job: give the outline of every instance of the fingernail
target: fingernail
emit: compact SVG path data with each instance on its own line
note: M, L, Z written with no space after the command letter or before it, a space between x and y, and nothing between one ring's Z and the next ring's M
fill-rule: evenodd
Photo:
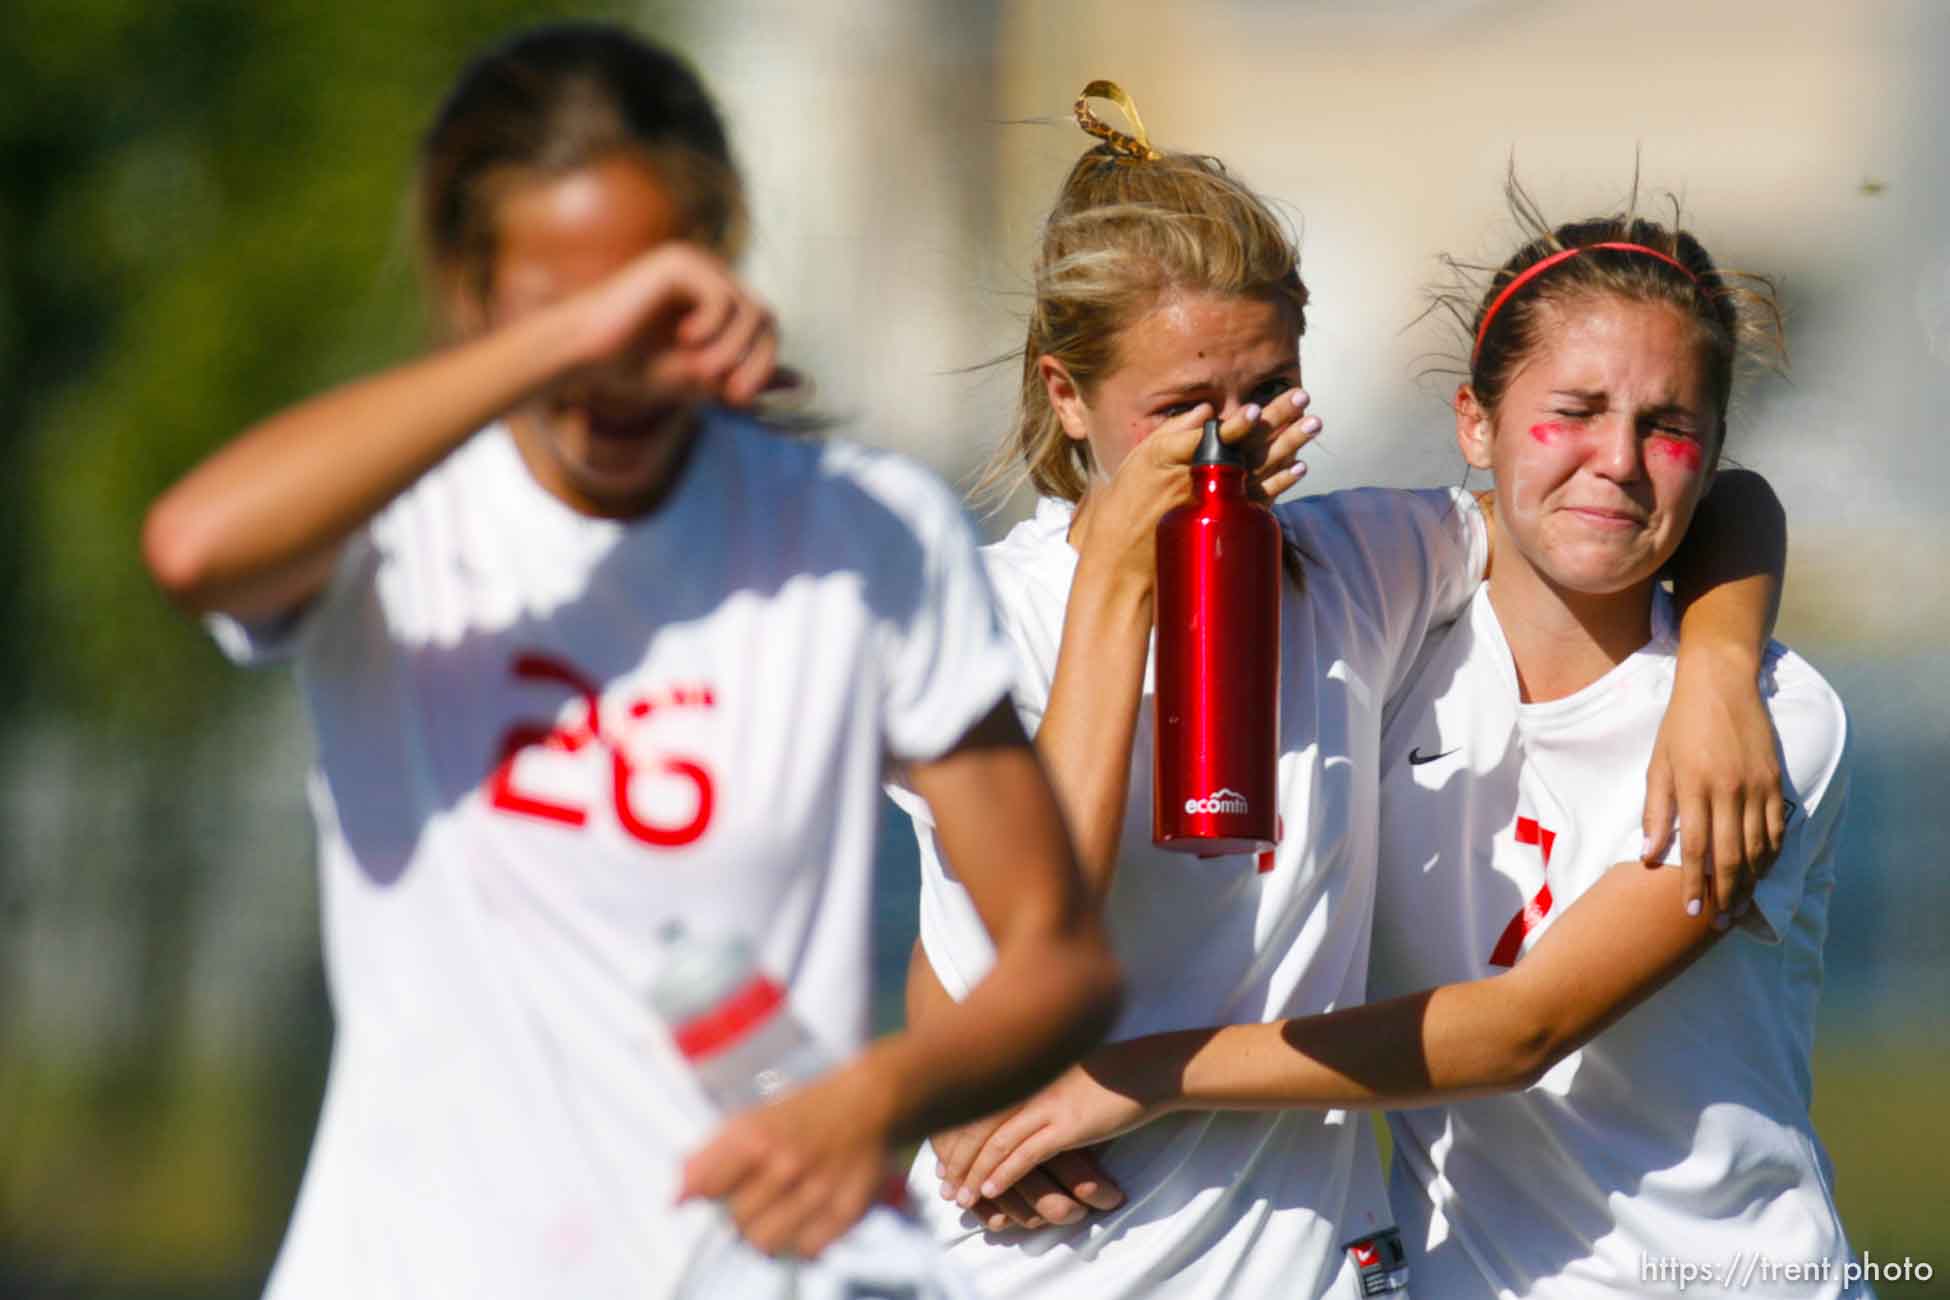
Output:
M1647 860L1651 859L1653 848L1653 839L1649 833L1642 834L1641 858Z
M970 1207L974 1204L976 1197L973 1191L967 1188L962 1188L957 1193L955 1200L960 1207L965 1209Z
M1701 914L1702 906L1702 900L1695 898L1688 901L1686 905L1686 914L1690 917L1696 917Z
M1046 1222L1041 1216L1033 1216L1025 1222L1025 1227L1032 1229L1040 1228L1046 1226Z
M939 1191L940 1198L946 1200L954 1200L956 1190L953 1184L945 1179L940 1182Z
M1303 388L1290 389L1290 400L1295 407L1304 407L1310 400L1309 395Z
M937 1178L945 1180L947 1176L946 1164L938 1161L936 1171Z
M981 1190L982 1196L989 1199L993 1199L1000 1195L1002 1189L993 1181L983 1183Z
M1711 923L1715 931L1723 932L1729 928L1732 919L1727 912L1718 912Z
M1261 407L1257 404L1247 404L1240 413L1249 424L1258 420L1261 414Z

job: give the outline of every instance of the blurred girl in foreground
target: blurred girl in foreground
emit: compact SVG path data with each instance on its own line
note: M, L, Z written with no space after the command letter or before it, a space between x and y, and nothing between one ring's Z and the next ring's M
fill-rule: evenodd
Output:
M305 1182L269 1291L275 1296L665 1295L715 1242L714 1218L689 1197L723 1198L744 1234L765 1249L814 1255L870 1205L892 1146L1018 1095L1095 1040L1116 983L1045 780L1005 698L1012 666L959 506L936 481L900 459L779 436L741 413L775 378L772 318L726 267L743 231L742 195L715 108L682 62L608 25L533 29L474 61L425 137L417 198L427 269L453 345L279 412L213 455L154 504L144 542L155 577L242 661L293 654L319 746L315 781L326 954L337 1025L330 1081ZM894 764L931 803L1000 955L990 976L956 1012L864 1049L871 854L879 783ZM670 925L743 937L839 1068L783 1098L720 1123L650 1002Z
M992 1194L1053 1154L1174 1112L1395 1106L1391 1194L1415 1291L1445 1298L1634 1296L1705 1281L1777 1295L1856 1296L1828 1160L1810 1122L1812 1042L1837 825L1846 794L1846 715L1834 692L1802 658L1773 643L1760 666L1761 691L1783 747L1789 816L1782 851L1732 934L1680 906L1687 889L1679 871L1644 868L1638 782L1675 682L1674 612L1657 574L1683 541L1722 454L1732 377L1743 349L1779 344L1772 289L1722 273L1692 234L1642 219L1601 218L1548 229L1512 181L1511 200L1533 236L1457 314L1473 324L1469 377L1456 394L1456 439L1469 465L1494 472L1493 570L1460 619L1426 645L1382 732L1380 875L1370 993L1389 1000L1309 1018L1162 1034L1109 1045L1016 1112L955 1177ZM1794 1263L1794 1277L1751 1269L1764 1260Z
M1300 564L1283 592L1278 847L1268 855L1200 861L1156 850L1150 842L1151 705L1147 698L1155 524L1190 495L1189 461L1208 416L1264 451L1260 486L1274 497L1297 481L1293 455L1319 425L1305 416L1298 349L1307 298L1290 238L1261 201L1210 158L1160 152L1100 125L1078 104L1088 128L1108 138L1076 163L1047 222L1024 361L1021 415L1004 454L1021 462L1041 497L1034 517L984 553L1018 657L1015 700L1049 769L1131 986L1114 1039L1211 1024L1253 1024L1365 1002L1377 859L1383 712L1411 686L1414 661L1429 634L1465 612L1489 562L1492 538L1478 503L1465 492L1355 490L1276 508ZM1073 1151L1020 1174L999 1200L958 1176L1006 1115L936 1137L916 1164L916 1185L933 1191L939 1169L956 1204L923 1197L955 1260L994 1295L1355 1297L1389 1281L1369 1267L1391 1223L1367 1120L1344 1112L1182 1110L1116 1140L1094 1161ZM1755 534L1737 497L1772 494L1749 478L1716 504L1759 560L1733 546L1696 549L1681 570L1687 649L1665 741L1695 862L1712 789L1711 833L1726 832L1717 897L1731 901L1738 867L1766 855L1766 834L1737 834L1777 787L1771 733L1754 684L1774 583L1720 580L1780 566L1779 538ZM922 939L910 979L910 1013L921 1026L976 987L993 954L959 885L960 863L912 798L923 847ZM1671 800L1657 780L1644 815L1648 828L1669 831ZM1010 1220L1046 1226L995 1233Z

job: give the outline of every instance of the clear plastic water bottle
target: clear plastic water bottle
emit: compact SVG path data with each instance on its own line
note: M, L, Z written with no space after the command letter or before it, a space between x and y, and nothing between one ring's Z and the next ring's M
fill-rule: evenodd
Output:
M713 1103L725 1114L746 1109L825 1071L833 1064L820 1044L791 1012L783 987L757 967L750 942L739 936L703 938L672 925L665 933L665 962L651 993L651 1003L671 1028L677 1044Z
M699 936L674 923L664 931L665 960L649 996L712 1102L725 1114L756 1105L827 1070L834 1062L789 1008L784 988L757 966L751 944L741 936ZM970 1293L949 1271L933 1238L891 1204L874 1205L857 1225L813 1261L786 1265L772 1261L733 1240L696 1261L679 1288L683 1296L784 1295L800 1300L971 1300Z

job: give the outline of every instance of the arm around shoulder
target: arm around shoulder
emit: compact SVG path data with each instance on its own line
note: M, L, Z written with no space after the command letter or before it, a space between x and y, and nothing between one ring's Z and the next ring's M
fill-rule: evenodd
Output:
M1786 560L1786 521L1779 500L1764 479L1748 470L1724 470L1717 476L1670 565L1680 616L1679 654L1674 690L1647 775L1644 860L1662 858L1677 820L1686 886L1681 906L1726 912L1748 893L1781 848L1785 816L1774 730L1759 694L1757 678L1777 613Z

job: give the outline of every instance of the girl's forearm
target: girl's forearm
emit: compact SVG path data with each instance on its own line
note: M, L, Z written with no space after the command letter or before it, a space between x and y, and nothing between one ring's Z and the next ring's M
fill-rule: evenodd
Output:
M910 1021L906 1031L878 1041L862 1060L888 1099L890 1128L902 1138L915 1138L994 1110L1039 1086L1099 1040L1115 1010L1121 982L1096 909L1082 887L1051 789L1006 700L944 760L909 767L909 784L932 807L942 854L954 867L994 942L995 959L986 973L958 1003L940 987L917 944L909 979Z
M1080 560L1065 615L1063 634L1048 705L1035 742L1069 826L1085 881L1097 901L1107 894L1114 875L1129 791L1129 772L1153 617L1150 585L1086 553Z
M919 1138L1016 1101L1074 1060L1080 1046L1099 1040L1114 1013L1120 984L1114 959L1097 925L1084 923L1067 926L1034 927L998 949L996 965L962 1002L947 1000L905 1031L876 1041L865 1060L884 1084L892 1111L889 1128L898 1141Z
M547 310L470 342L336 388L271 416L216 452L161 497L151 509L144 530L145 558L165 592L191 612L223 611L247 618L273 617L305 601L322 583L340 543L476 430L574 363L577 342L571 316L560 310Z
M1301 1107L1357 1109L1415 1105L1497 1092L1529 1083L1545 1066L1553 1045L1545 1028L1486 1004L1493 992L1473 985L1458 985L1305 1019L1181 1031L1109 1045L1092 1056L1083 1066L1105 1086L1136 1099L1153 1116L1179 1110L1257 1110Z
M1724 470L1700 505L1685 540L1669 565L1680 615L1681 649L1689 654L1705 651L1751 663L1755 669L1774 628L1784 579L1787 541L1786 518L1779 499L1762 476L1745 470Z
M1607 872L1505 973L1301 1019L1164 1034L1107 1046L1088 1059L1083 1068L1156 1114L1178 1109L1360 1108L1416 1106L1511 1090L1528 1085L1686 968L1718 938L1707 917L1688 917L1672 904L1682 886L1677 874L1623 862Z

